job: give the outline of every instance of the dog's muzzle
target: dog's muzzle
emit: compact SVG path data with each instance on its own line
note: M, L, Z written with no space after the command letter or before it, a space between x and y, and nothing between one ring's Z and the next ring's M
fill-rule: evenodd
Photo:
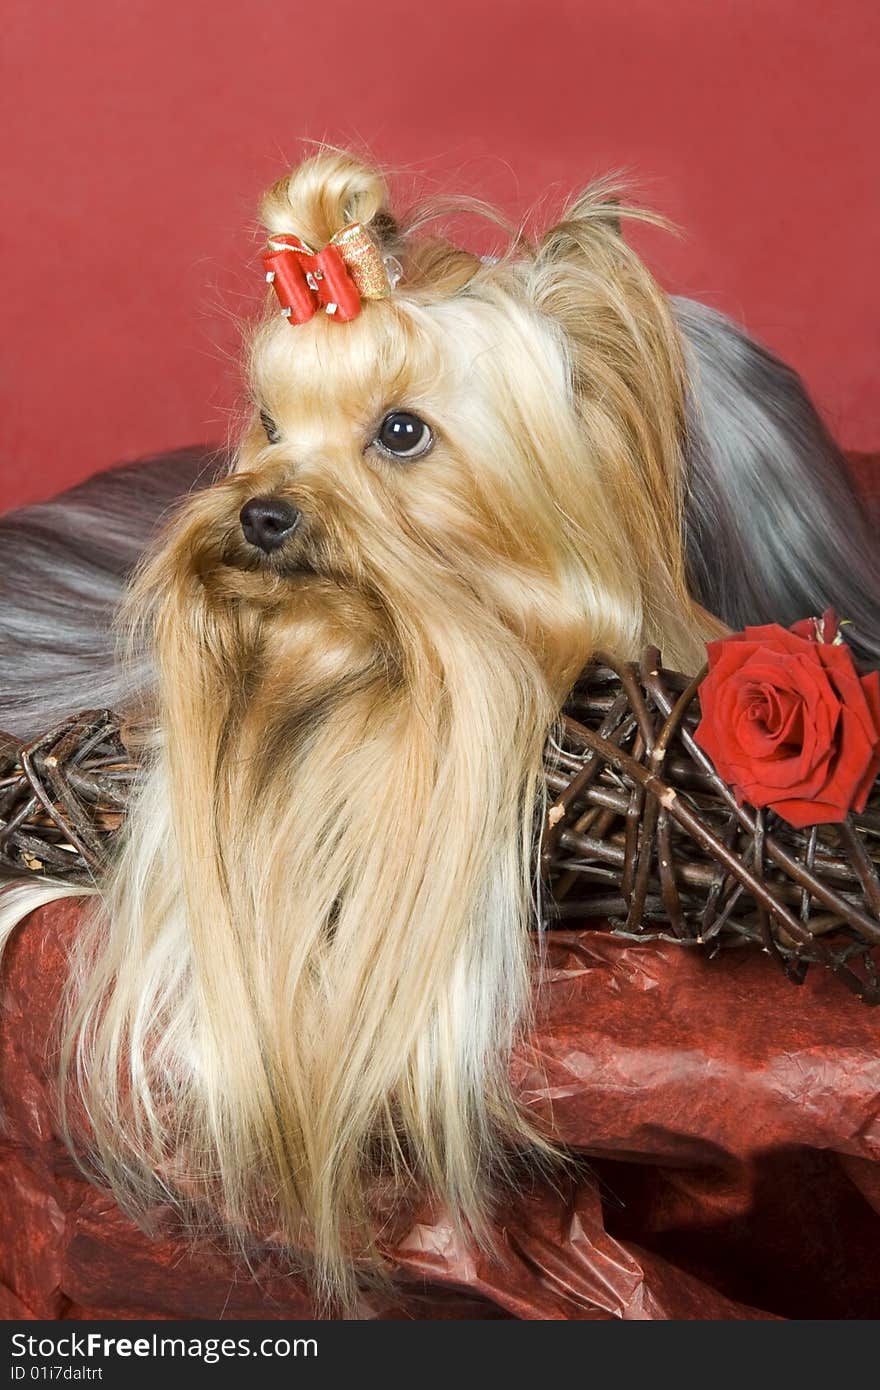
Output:
M278 549L296 530L302 518L300 511L290 503L282 499L267 497L255 497L246 502L239 514L242 531L246 540L268 554Z

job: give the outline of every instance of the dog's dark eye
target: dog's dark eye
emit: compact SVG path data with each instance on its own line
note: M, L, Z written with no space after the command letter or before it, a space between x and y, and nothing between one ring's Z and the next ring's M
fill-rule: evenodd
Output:
M280 442L281 435L273 419L265 409L260 409L260 419L267 437L269 443L274 444Z
M404 411L395 411L388 414L383 421L375 440L384 451L400 459L411 459L422 456L428 451L433 443L433 434L427 423L413 413Z

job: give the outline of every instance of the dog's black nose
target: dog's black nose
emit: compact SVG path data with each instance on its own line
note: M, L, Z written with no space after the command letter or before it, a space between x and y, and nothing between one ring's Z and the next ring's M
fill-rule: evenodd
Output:
M301 514L295 506L281 499L265 497L256 497L246 502L239 513L242 530L247 541L268 553L280 547L294 531L300 522Z

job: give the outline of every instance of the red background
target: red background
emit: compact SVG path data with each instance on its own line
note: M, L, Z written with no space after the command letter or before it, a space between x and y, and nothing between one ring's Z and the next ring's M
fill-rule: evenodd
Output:
M319 5L261 0L87 0L68 6L4 0L1 98L7 141L2 239L3 386L0 508L35 499L127 456L226 437L235 399L235 322L261 298L254 211L260 190L300 154L302 136L357 143L397 171L406 187L421 172L429 188L483 194L517 216L543 194L550 209L593 174L627 166L644 200L676 219L687 235L678 244L652 233L644 248L665 284L726 309L799 368L843 444L855 450L880 442L878 221L877 106L880 7L868 0L520 0L449 0L433 6L395 0Z

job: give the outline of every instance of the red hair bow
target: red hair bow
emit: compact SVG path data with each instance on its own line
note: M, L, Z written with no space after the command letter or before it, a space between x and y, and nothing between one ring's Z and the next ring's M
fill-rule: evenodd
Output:
M281 305L281 313L295 324L306 323L320 308L341 322L349 322L360 313L362 299L382 298L389 293L391 283L381 252L361 224L354 223L339 231L320 252L314 252L301 239L289 234L272 235L262 259L267 281L272 284Z

